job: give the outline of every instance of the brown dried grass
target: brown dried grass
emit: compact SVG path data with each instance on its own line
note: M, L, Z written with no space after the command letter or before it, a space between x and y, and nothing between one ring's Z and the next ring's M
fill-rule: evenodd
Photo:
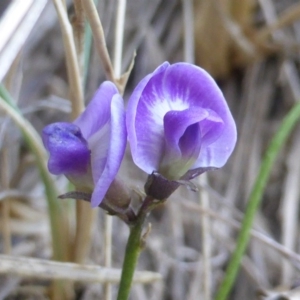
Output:
M170 198L165 206L153 213L149 220L152 224L152 230L147 241L147 246L140 259L138 269L159 272L164 280L148 285L134 285L131 299L166 299L178 300L205 299L204 266L210 266L210 280L212 294L216 291L235 243L236 230L243 215L243 210L260 164L262 155L270 138L285 114L294 102L300 100L299 69L299 5L298 1L270 0L248 1L194 0L194 35L196 63L205 68L219 80L237 122L239 134L237 149L225 168L208 174L208 184L201 183L209 198L209 207L200 208L199 195L182 189ZM299 281L299 164L299 128L296 129L276 163L252 232L253 237L230 299L272 299L270 295L284 295L291 298L298 290L291 290ZM31 154L24 144L19 132L8 118L1 112L0 134L1 160L0 222L2 233L0 243L2 253L39 258L49 258L51 254L49 228L43 188ZM45 124L60 120L67 120L70 108L63 42L54 7L50 1L33 29L30 35L15 54L8 51L10 66L4 82L31 123L39 132ZM182 2L176 0L154 1L127 1L122 71L126 70L136 49L137 53L134 67L125 94L125 100L138 81L165 59L172 62L184 60L184 39ZM38 278L32 273L32 280L27 279L15 271L1 272L0 299L46 299L49 282ZM90 264L104 265L104 213L100 210L92 234L92 249L84 261ZM116 14L116 1L100 1L99 11L110 55L114 46L114 21ZM119 268L121 264L128 230L119 220L113 220L112 251L113 266ZM97 50L93 47L85 96L88 100L100 82L105 79L105 70L101 65ZM128 153L120 172L135 189L142 189L145 177L133 164ZM102 299L103 285L86 283L82 280L76 287L77 299ZM209 239L211 254L210 258L202 255L203 240L201 219L203 215L209 216ZM57 178L62 194L67 187L64 178ZM74 233L74 209L70 208L69 220ZM10 37L8 46L14 43L17 36L17 31ZM4 55L0 47L0 63ZM113 298L117 287L113 284Z

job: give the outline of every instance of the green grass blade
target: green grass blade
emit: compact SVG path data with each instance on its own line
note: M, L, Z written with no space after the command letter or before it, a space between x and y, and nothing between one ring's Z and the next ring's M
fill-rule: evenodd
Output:
M282 146L283 145L300 118L300 102L293 107L283 120L281 125L271 141L269 146L265 154L257 177L251 192L242 225L235 250L232 256L228 266L222 283L216 296L215 300L225 300L230 292L236 278L242 258L246 250L248 243L251 229L255 215L259 207L264 190L270 175L273 164Z
M12 119L19 128L27 145L34 155L36 160L45 189L48 206L51 229L53 253L53 259L63 261L67 259L68 235L68 224L66 224L66 220L61 202L57 198L58 192L51 176L48 171L46 163L47 159L47 155L44 149L40 136L33 127L22 115L14 103L12 97L1 83L0 88L0 108L4 110Z

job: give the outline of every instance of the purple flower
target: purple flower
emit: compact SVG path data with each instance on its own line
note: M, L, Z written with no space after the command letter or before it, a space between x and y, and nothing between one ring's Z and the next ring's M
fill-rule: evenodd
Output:
M56 175L63 174L76 186L77 190L92 193L91 204L93 208L100 204L117 173L124 155L126 144L126 137L125 114L123 100L114 84L106 80L99 88L83 113L72 123L56 123L48 125L44 128L42 136L45 147L49 152L50 156L48 164L49 171Z
M168 179L173 180L182 178L190 179L209 169L222 167L226 162L234 149L236 141L236 126L223 95L212 77L204 70L194 65L186 63L178 63L171 65L165 62L140 82L129 99L128 108L126 119L128 135L133 159L136 165L150 175L154 171L158 172Z

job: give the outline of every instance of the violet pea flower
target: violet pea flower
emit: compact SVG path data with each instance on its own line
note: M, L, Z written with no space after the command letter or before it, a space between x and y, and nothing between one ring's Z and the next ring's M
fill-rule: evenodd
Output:
M126 118L128 137L134 162L140 169L149 174L156 171L168 180L191 179L207 170L222 167L226 162L234 149L237 137L236 126L224 97L221 91L213 79L206 71L199 67L188 63L176 63L171 65L166 62L161 65L151 74L142 79L133 92L129 100Z
M125 122L125 113L123 100L113 82L105 81L99 88L83 113L72 123L68 123L62 122L50 124L43 129L42 137L45 148L48 150L49 154L48 168L51 173L56 175L63 174L74 184L78 191L80 191L92 193L91 202L91 207L97 207L101 202L113 181L119 169L125 151L127 136Z

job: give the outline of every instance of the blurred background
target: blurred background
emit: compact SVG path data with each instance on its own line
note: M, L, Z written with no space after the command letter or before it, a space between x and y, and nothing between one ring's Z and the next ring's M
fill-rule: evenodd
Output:
M238 142L234 153L225 167L193 182L200 188L197 193L181 188L161 207L153 212L148 220L152 227L138 265L138 270L160 273L163 279L134 284L130 299L177 300L212 299L221 282L234 246L247 201L260 166L265 149L287 112L300 98L299 64L300 52L300 2L295 0L127 0L125 19L121 71L127 70L136 51L135 62L124 93L125 103L138 82L163 62L189 61L203 67L216 79L228 102L238 127ZM6 265L11 257L23 257L26 266L26 258L47 259L52 258L51 231L44 181L38 169L37 155L24 135L30 123L39 135L45 124L70 119L71 107L65 45L58 15L53 2L61 2L72 25L76 12L72 1L20 0L0 1L0 64L1 98L10 98L20 118L29 122L20 124L0 104L0 249L2 255L0 265L0 299L56 299L48 290L54 276L45 266L46 275L37 274L34 267L39 261L32 261L27 273L17 264ZM229 299L300 299L299 253L300 129L298 125L282 149L275 163L256 218L247 252L242 262L240 271ZM112 254L111 268L121 268L128 231L127 226L117 219L113 218L111 250L106 249L106 215L100 208L91 226L91 234L88 238L86 253L80 262L90 265L107 265L107 250ZM83 84L84 98L87 103L101 82L107 78L96 48L86 28ZM64 299L115 299L117 284L110 285L111 292L107 293L108 283L95 279L88 280L74 271L77 278ZM113 59L118 0L100 0L96 2L103 28L109 54ZM119 175L136 191L142 191L147 176L133 164L128 150ZM66 200L63 204L65 215L61 218L68 222L69 235L75 235L75 200ZM51 177L59 196L70 188L64 177ZM66 240L66 249L75 246ZM204 208L200 196L208 200ZM59 222L58 227L63 230L64 224Z

